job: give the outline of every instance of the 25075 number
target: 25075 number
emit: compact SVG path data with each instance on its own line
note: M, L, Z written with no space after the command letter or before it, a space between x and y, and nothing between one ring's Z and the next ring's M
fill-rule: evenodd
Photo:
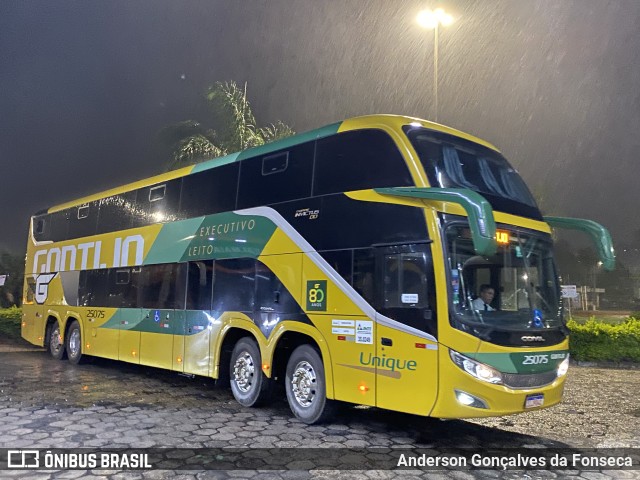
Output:
M105 311L103 310L88 310L86 315L87 317L88 318L101 319L105 318Z
M547 364L549 361L549 356L547 355L525 355L524 361L521 363L524 365L532 365Z

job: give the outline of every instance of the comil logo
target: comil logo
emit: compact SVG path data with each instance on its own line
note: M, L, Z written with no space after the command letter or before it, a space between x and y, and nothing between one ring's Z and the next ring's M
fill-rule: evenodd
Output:
M39 455L39 450L8 450L7 467L9 469L16 469L39 468L40 464Z
M546 341L544 337L542 336L522 336L521 339L524 342L544 342Z

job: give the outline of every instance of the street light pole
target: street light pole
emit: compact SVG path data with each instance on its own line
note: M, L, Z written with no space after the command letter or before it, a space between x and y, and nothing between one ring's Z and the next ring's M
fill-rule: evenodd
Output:
M433 84L434 106L434 120L438 122L438 57L439 27L440 25L447 26L453 23L453 17L445 12L442 8L438 8L433 11L429 10L420 11L417 17L417 22L421 27L434 30L434 73Z

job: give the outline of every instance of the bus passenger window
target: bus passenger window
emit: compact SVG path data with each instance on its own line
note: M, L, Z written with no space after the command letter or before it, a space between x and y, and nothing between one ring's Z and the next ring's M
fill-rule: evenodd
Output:
M267 266L256 260L256 300L255 309L257 313L278 313L287 314L300 312L300 308L295 300L277 276Z
M213 260L190 262L188 266L188 278L186 304L186 310L210 310L211 306L213 274Z
M289 152L287 151L275 155L265 156L262 160L262 176L283 172L288 166L288 162Z
M138 307L138 284L140 268L125 268L123 269L110 269L108 279L108 292L107 307L116 308L134 308Z
M375 272L375 260L371 249L367 249L363 250L354 250L353 271L353 288L368 302L375 306L375 284L374 280Z
M319 139L317 143L313 191L314 196L378 187L409 186L413 184L409 171L397 147L391 137L383 130L370 129L345 132Z
M225 312L239 312L252 313L254 308L255 286L255 260L244 258L238 259L228 259L215 261L214 266L214 280L212 310L214 315L218 316Z

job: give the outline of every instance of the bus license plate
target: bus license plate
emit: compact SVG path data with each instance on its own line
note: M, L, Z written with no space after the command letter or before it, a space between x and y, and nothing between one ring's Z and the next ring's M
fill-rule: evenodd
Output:
M537 394L533 395L528 395L526 398L525 404L525 408L530 408L539 407L543 406L544 402L544 394Z

